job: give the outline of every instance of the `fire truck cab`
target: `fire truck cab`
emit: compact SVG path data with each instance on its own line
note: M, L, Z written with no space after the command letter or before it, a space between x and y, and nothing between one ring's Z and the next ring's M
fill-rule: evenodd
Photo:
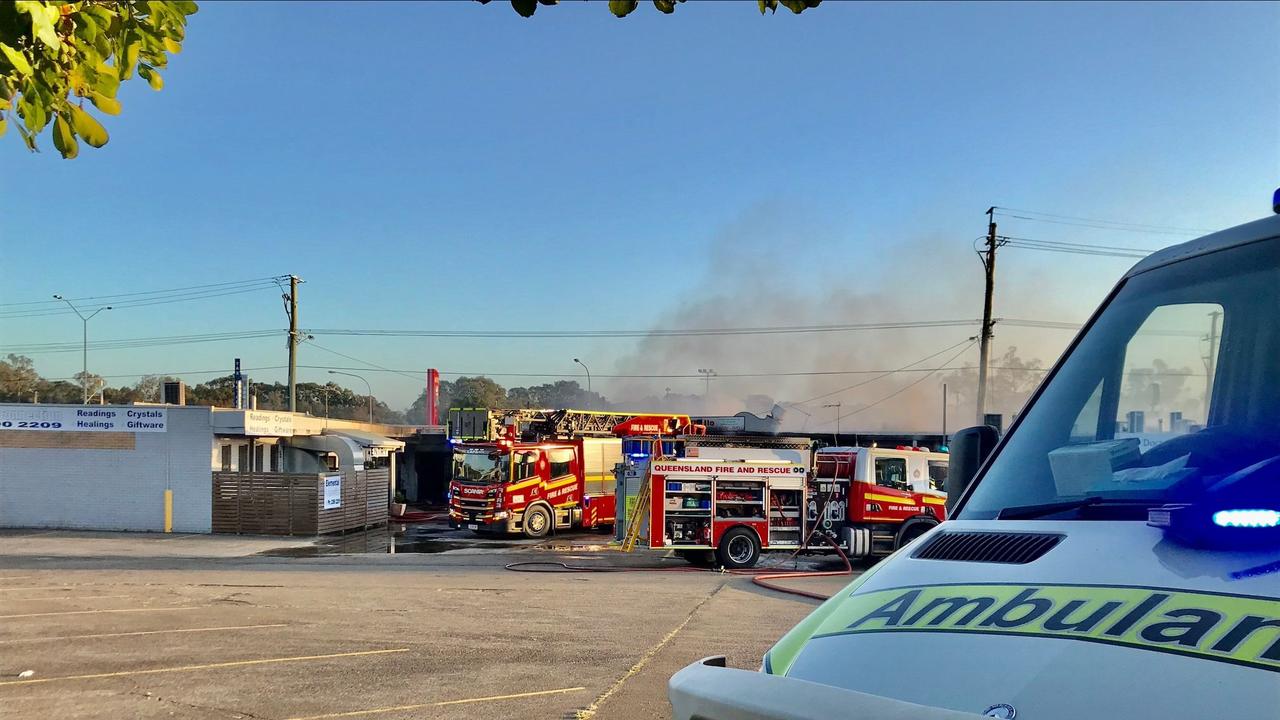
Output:
M577 527L588 528L613 525L614 520L613 467L621 460L621 442L611 438L577 438L563 441L529 442L510 441L457 443L454 447L454 477L450 487L450 521L453 526L466 528L476 532L519 533L531 538L542 538L552 531Z
M486 437L473 441L453 441L453 473L449 494L449 515L451 527L463 527L478 533L522 534L530 538L541 538L558 529L610 527L616 522L614 472L622 459L622 433L653 432L690 425L687 416L566 410L514 410L510 411L471 411L472 415L484 413L470 422Z
M948 454L917 447L877 448L879 447L824 447L815 454L814 491L809 496L809 519L820 523L823 530L851 557L886 556L943 521L946 516L945 484L948 466Z

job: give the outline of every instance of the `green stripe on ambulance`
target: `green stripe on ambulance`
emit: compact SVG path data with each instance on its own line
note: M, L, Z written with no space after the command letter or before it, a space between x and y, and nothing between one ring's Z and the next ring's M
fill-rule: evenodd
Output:
M1123 586L1006 584L976 584L902 587L843 596L839 604L832 603L819 621L807 627L809 639L872 633L913 632L968 633L1023 636L1087 641L1176 654L1280 672L1280 601L1257 597ZM772 658L771 672L785 674L798 653L788 653L786 668L776 667L778 658Z

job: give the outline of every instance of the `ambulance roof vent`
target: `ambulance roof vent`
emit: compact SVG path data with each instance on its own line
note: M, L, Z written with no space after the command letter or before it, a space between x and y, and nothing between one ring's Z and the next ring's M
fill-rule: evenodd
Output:
M1038 559L1058 544L1065 537L1059 534L1040 533L986 532L944 532L937 533L912 556L918 559L1015 564L1025 564Z

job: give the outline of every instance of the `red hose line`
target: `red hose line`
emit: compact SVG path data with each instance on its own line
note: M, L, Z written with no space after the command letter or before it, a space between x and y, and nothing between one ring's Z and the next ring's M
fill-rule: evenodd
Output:
M832 571L798 572L763 574L752 576L752 582L757 585L774 591L798 595L819 600L827 600L830 596L796 588L791 588L770 582L774 580L852 575L853 568L848 558L839 547L825 535L821 536L830 543L845 565L843 570Z

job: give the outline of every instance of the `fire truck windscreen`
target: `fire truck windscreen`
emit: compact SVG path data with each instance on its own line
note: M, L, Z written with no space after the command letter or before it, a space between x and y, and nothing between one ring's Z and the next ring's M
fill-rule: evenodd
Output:
M453 476L457 481L470 484L494 484L505 482L509 464L509 459L506 454L494 451L469 452L455 451L453 461Z

